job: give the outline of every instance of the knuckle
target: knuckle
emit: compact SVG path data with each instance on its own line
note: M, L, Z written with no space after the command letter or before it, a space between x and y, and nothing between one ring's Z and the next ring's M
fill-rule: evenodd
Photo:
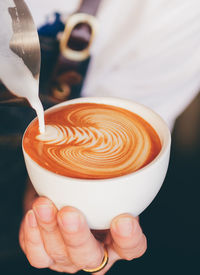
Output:
M63 265L68 264L69 261L67 255L54 252L53 253L49 253L49 256L58 264L59 264Z
M78 238L75 235L73 238L69 238L67 241L67 245L74 249L77 249L81 247L86 246L84 245L90 242L89 237L82 236Z
M49 261L41 258L41 259L36 258L30 255L28 255L27 258L31 266L32 266L39 269L46 268L49 266Z
M142 232L138 234L135 236L131 236L133 237L128 238L125 240L118 240L114 242L114 246L117 250L121 250L128 251L132 249L135 249L141 245L141 240L143 239L144 235Z
M142 254L143 256L147 249L147 241L145 236L145 239L143 243L143 245L141 245L139 250L138 251L136 259L137 258L138 258L142 256Z
M87 257L87 259L83 258L84 259L79 259L78 263L77 260L72 259L72 262L78 270L87 269L91 269L95 268L101 264L101 261L97 261L97 259L89 259L89 261Z
M40 226L45 233L50 234L54 234L52 233L56 232L57 228L57 225L55 221L54 222L47 224L43 225L45 224L41 224Z
M136 257L134 258L139 258L143 256L145 254L146 250L146 249L139 251Z
M141 233L137 236L133 237L131 243L130 242L131 247L136 248L140 246L142 241L143 241L144 236L145 237L143 233L142 234L142 230Z
M141 242L141 238L137 238L133 239L131 246L132 248L136 248L140 246Z
M136 258L138 258L142 256L144 256L142 255L146 252L147 248L147 243L146 238L144 235L144 239L142 243L139 243L141 244L137 246L137 249L134 249L131 253L130 251L128 252L127 250L127 253L124 253L123 258L124 259L128 261L130 261Z
M137 239L138 240L133 243L128 248L127 246L123 248L121 246L120 248L115 245L114 247L120 256L125 260L130 261L136 258L138 258L142 256L146 251L147 247L147 241L145 236L143 233L143 236Z
M85 266L89 266L88 265L85 260L86 259L79 259L81 258L77 259L71 258L71 261L73 265L74 266L79 270L81 270L85 268L87 267Z
M84 264L83 264L79 267L82 269L91 269L95 268L101 264L104 257L105 256L101 253L94 253L93 255L89 255L91 256L86 259L88 260L84 260Z
M102 258L101 260L97 259L93 259L95 260L90 259L89 262L88 260L86 265L85 263L79 267L82 269L92 269L98 267L102 262Z
M29 246L39 246L41 243L41 238L34 236L28 235L26 238L26 245Z

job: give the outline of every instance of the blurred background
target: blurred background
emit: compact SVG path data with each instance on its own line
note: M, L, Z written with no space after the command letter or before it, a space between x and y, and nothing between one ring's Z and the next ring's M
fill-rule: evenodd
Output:
M172 136L172 147L170 164L166 179L158 195L151 205L148 207L140 217L140 222L148 240L148 249L144 256L129 262L121 261L115 264L108 274L147 274L145 273L154 274L195 274L199 268L199 241L200 223L199 219L200 169L199 155L200 151L200 94L195 99L179 118L177 119ZM22 205L24 185L16 180L9 192L9 194L5 194L3 188L0 197L0 213L1 217L5 216L7 218L1 220L0 235L0 274L4 275L11 274L57 274L56 272L45 270L38 270L30 266L21 251L18 244L18 232L19 226L22 216ZM26 172L23 167L23 159L20 161L16 158L16 169L19 169L22 177L26 177ZM8 156L8 151L4 152L2 147L1 154L2 157L3 152ZM16 157L16 153L13 153L12 158ZM20 136L17 140L21 140Z

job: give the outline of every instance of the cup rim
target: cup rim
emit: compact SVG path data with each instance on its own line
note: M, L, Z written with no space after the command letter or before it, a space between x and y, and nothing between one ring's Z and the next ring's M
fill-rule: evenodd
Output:
M171 143L171 134L169 128L163 118L157 113L150 108L144 105L134 101L130 101L126 99L118 97L81 97L62 102L55 105L45 110L45 113L57 108L67 105L70 105L78 103L96 103L115 106L131 111L130 109L126 108L126 104L140 107L147 111L155 117L162 125L165 132L162 147L158 155L148 164L138 170L131 173L120 176L108 178L100 179L89 179L77 178L69 177L55 173L41 166L28 155L25 150L23 144L25 134L28 128L33 121L37 119L37 116L30 122L25 131L23 135L22 142L22 149L24 154L30 161L34 163L35 166L45 171L45 172L55 176L59 178L65 179L66 178L73 182L93 182L91 183L108 182L113 181L113 179L116 181L121 180L125 180L130 177L133 177L133 175L138 175L147 171L158 162L158 160L163 158L166 153L170 149ZM152 126L152 124L140 115L138 115L148 122L155 131L159 135L158 131ZM125 105L124 107L118 105L121 103Z

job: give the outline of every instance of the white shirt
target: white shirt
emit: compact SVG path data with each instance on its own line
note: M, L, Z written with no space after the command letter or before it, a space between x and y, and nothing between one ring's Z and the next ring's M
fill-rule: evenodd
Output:
M86 81L82 93L83 96L115 96L125 98L139 102L150 107L161 115L167 122L171 128L176 118L198 93L200 86L200 0L102 0L100 8L97 16L99 21L99 28L97 37L92 49L92 59ZM38 26L44 23L47 18L46 16L56 11L65 15L73 12L79 4L79 0L26 0L29 7Z

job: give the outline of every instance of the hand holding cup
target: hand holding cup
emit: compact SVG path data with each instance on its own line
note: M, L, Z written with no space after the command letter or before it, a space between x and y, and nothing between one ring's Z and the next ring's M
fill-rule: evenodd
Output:
M48 199L43 197L35 198L36 194L30 182L25 197L25 208L27 211L20 228L20 244L25 254L31 265L37 268L49 268L60 272L75 273L81 269L88 269L90 270L98 268L101 264L104 256L104 251L103 247L106 247L109 256L108 262L102 270L96 274L105 274L116 261L122 259L131 260L140 256L146 251L146 239L140 227L138 219L128 214L124 214L113 219L110 230L98 231L90 231L84 216L80 211L72 207L65 207L58 211L53 203ZM32 203L32 208L29 207Z

